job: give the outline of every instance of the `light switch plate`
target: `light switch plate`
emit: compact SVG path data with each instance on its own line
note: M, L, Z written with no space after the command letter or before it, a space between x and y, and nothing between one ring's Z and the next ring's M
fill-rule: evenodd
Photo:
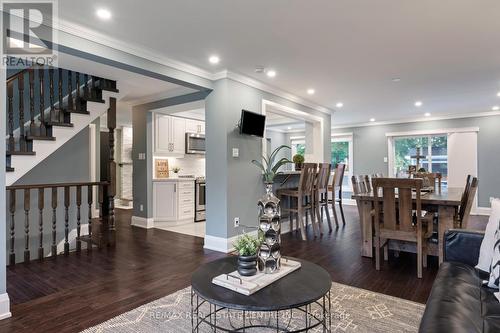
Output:
M387 163L388 162L388 158L386 157L384 157L384 162Z
M237 148L233 148L232 151L232 157L236 157L235 158L239 157L239 149Z

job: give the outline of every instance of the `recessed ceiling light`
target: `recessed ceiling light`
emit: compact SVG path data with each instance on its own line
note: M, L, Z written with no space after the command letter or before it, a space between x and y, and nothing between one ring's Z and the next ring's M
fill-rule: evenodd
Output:
M370 122L375 122L375 118L370 118Z
M413 104L417 107L420 107L424 104L420 101L417 101Z
M289 126L289 127L286 128L289 130L291 130L293 128Z
M276 76L276 71L272 69L271 69L266 72L266 73L268 77L273 78Z
M209 57L209 62L212 64L218 64L220 62L220 58L216 55L213 55Z
M396 82L400 82L401 80L401 78L397 77L391 79L393 80L391 81Z
M431 115L432 114L428 112L423 115L426 117L430 117Z
M497 111L500 110L500 106L493 106L492 109L493 111Z
M500 92L499 93L498 91L497 96L500 97Z
M109 20L111 17L112 16L110 11L106 9L101 8L96 11L96 14L100 19L105 20Z
M310 95L314 95L315 94L315 90L311 88L307 90L307 93Z
M336 102L336 107L338 108L342 108L343 107L343 103L342 102L338 102L337 104Z

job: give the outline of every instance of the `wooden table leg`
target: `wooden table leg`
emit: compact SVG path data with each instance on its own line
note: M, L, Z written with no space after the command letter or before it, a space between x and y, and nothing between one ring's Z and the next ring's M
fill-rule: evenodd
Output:
M455 207L451 206L439 206L438 211L438 219L439 217L438 226L438 242L439 264L443 263L444 254L443 245L444 239L444 235L445 231L454 228L454 221Z
M366 200L360 200L359 203L361 205L360 210L360 218L362 237L362 256L369 257L373 257L373 233L372 222L373 216L372 218L371 212L373 208L373 204L372 201Z

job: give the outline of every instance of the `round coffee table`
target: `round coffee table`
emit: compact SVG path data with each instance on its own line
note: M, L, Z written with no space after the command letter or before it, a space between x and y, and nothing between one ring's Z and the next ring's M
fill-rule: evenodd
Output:
M316 327L322 327L324 332L330 332L331 322L330 289L332 284L330 274L319 266L310 262L294 258L289 259L301 262L301 268L282 278L270 285L249 296L244 295L216 285L211 282L214 277L232 272L236 269L237 257L228 257L211 262L200 267L192 274L191 309L192 331L197 332L202 327L210 327L212 332L260 332L264 328L277 332L305 332ZM256 313L266 313L266 322L255 322ZM296 318L299 312L301 326L294 323L294 327L290 327L291 320ZM227 311L227 320L223 321L225 310ZM228 325L223 328L221 321Z

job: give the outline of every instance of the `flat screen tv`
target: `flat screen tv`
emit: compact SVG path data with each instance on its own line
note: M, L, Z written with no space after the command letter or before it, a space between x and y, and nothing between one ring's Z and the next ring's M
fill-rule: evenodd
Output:
M263 137L264 133L266 116L245 110L242 110L241 114L240 125L239 124L240 130L240 134L253 135L251 136Z

